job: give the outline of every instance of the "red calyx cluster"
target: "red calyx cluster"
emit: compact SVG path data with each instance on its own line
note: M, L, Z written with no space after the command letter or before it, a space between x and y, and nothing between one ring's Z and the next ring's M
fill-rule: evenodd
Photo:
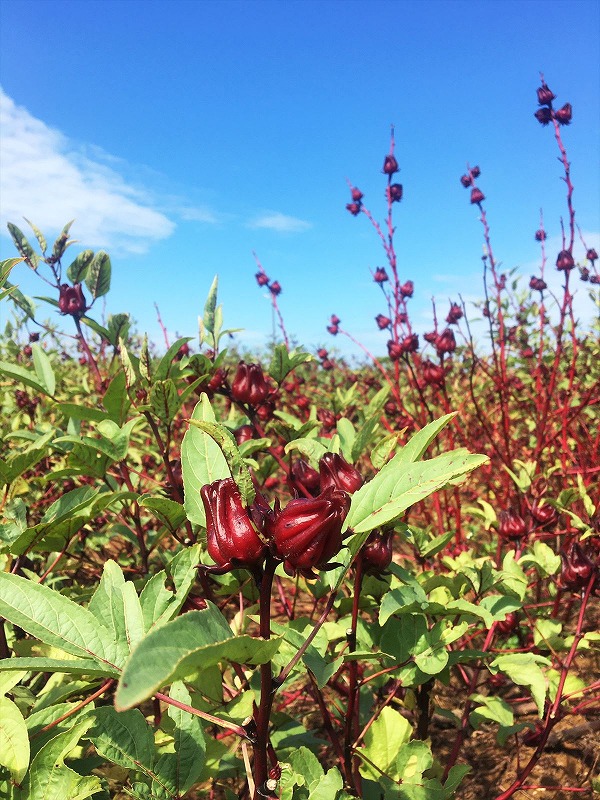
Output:
M528 533L528 529L525 521L518 513L511 509L500 511L498 523L498 533L503 539L512 540L516 540L520 539Z
M81 317L87 309L86 301L83 292L82 287L80 283L75 283L72 287L65 283L60 285L58 305L61 314L65 315L69 314L75 317Z
M447 327L439 334L437 334L434 342L438 356L440 356L454 352L456 348L456 342L453 331Z
M554 120L561 125L566 125L570 124L572 117L572 107L570 103L566 103L560 109L556 110L553 107L553 100L557 98L547 85L542 76L542 84L537 90L537 96L540 107L534 114L539 123L545 126Z
M471 190L470 200L471 204L480 204L485 198L480 189L476 187L474 181L481 174L478 166L469 168L467 173L461 176L460 181L464 188L472 187Z
M321 361L321 366L324 370L329 371L334 368L334 363L329 357L328 351L324 348L320 348L317 352L317 355ZM337 327L339 323L339 319L337 324L332 324L326 328L332 335L336 335L338 331ZM333 328L335 330L330 330Z
M267 275L261 266L259 270L255 273L255 277L258 285L262 287L266 286L269 290L273 296L277 296L281 293L282 289L280 283L276 281L271 282Z
M463 316L463 311L460 305L455 303L451 303L450 309L446 318L446 322L449 324L458 324L458 322Z
M240 361L234 378L232 382L230 391L232 399L239 402L255 406L265 402L271 390L263 372L262 367L258 364L250 364Z
M341 321L338 316L332 313L330 320L330 324L327 328L327 331L332 335L337 335L339 331L339 325Z
M560 251L557 257L556 263L556 267L558 271L563 271L567 272L574 268L575 264L574 259L570 250L565 250Z
M373 278L376 283L381 284L389 280L387 273L384 267L377 267L373 274Z
M598 568L585 552L579 543L575 542L571 546L568 552L561 552L562 564L560 579L561 585L565 588L575 592L579 592L586 588L593 575L597 584L599 572Z
M443 384L445 377L445 370L441 365L435 364L429 360L424 360L421 364L421 376L424 383L426 385L438 386Z
M532 290L541 291L546 290L547 286L546 282L541 278L532 275L530 280L529 285Z

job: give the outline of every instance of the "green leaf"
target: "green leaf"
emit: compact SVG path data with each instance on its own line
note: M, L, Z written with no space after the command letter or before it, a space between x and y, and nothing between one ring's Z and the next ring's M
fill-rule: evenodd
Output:
M241 494L244 505L250 505L253 501L256 493L249 470L240 453L234 438L230 431L223 426L216 423L208 422L202 420L190 419L190 426L198 428L209 435L219 446L227 462L231 474Z
M433 764L433 758L429 744L423 741L415 740L407 742L403 745L398 756L396 765L400 779L404 783L421 783L423 772L431 768Z
M425 451L431 443L448 423L455 417L457 412L452 412L427 425L411 437L409 441L397 454L392 461L399 463L413 463L422 457Z
M26 670L36 672L52 672L77 675L114 677L116 672L113 668L94 660L81 658L59 659L40 657L19 657L0 660L0 670Z
M213 438L203 431L191 425L182 440L181 456L185 498L184 506L188 519L195 524L205 526L206 520L204 508L200 494L201 487L217 480L230 477L229 467L220 447ZM215 423L215 417L207 394L202 394L200 400L194 409L192 419Z
M126 313L117 313L119 314L109 315L107 327L109 341L113 347L117 347L121 338L126 339L127 337L130 324L130 315Z
M59 648L77 657L93 659L105 667L110 674L117 675L119 671L115 661L117 647L105 628L98 625L96 617L90 612L54 590L42 584L38 584L16 575L4 572L0 574L0 615L36 638L48 644Z
M60 260L69 245L74 242L68 240L68 235L74 220L72 220L66 224L53 245L53 257L58 260Z
M104 566L102 577L88 605L88 610L92 612L99 622L110 631L111 637L117 643L119 664L123 664L129 653L142 637L144 633L143 617L139 599L132 583L126 583L123 573L119 565L114 560L108 560Z
M176 680L183 679L199 668L204 669L223 660L234 660L239 663L250 664L265 663L271 659L279 647L280 639L264 640L245 635L235 637L221 612L210 603L205 610L188 612L174 620L150 631L140 642L127 661L115 697L115 706L120 710L130 708L150 697L163 686Z
M149 397L149 401L152 411L160 420L168 425L171 424L180 407L180 400L175 383L170 379L163 381L156 381L152 386Z
M396 456L370 481L353 494L350 511L343 528L351 528L357 533L368 531L396 520L407 508L427 497L450 482L461 478L488 460L486 456L469 454L467 450L461 448L422 462L408 463L398 459L402 452Z
M543 579L557 573L561 565L561 559L560 555L555 553L547 544L536 539L533 544L533 553L529 550L524 553L519 560L519 564L526 568L532 565L536 567L538 572Z
M17 705L7 697L0 697L0 764L8 769L11 774L12 780L17 784L21 783L27 771L29 765L30 749L27 728L22 714Z
M35 252L27 239L21 230L17 226L12 223L8 222L7 227L15 245L19 253L31 269L37 269L39 262L39 257Z
M402 747L409 741L412 731L412 727L406 718L389 706L385 706L373 724L367 731L364 737L364 747L355 749L356 754L367 758L382 772L394 780L400 778L397 763L398 757ZM366 760L359 767L360 774L367 779L378 781L381 774L371 766Z
M48 356L38 343L31 344L35 372L41 384L45 386L47 395L53 396L55 391L56 382L54 372L52 368L50 360Z
M18 365L7 362L0 361L0 373L5 375L28 386L41 394L48 395L45 385L41 383L37 375L32 371Z
M168 715L174 724L174 752L168 752L161 755L156 764L155 771L161 783L165 785L178 797L183 796L196 782L203 771L206 751L202 725L199 717L169 704L168 709ZM182 682L176 682L171 687L169 694L172 699L191 706L192 702L190 694Z
M69 266L66 272L67 277L73 284L78 283L82 283L85 279L87 275L88 269L94 257L94 252L88 249L81 252Z
M476 729L483 723L492 721L497 723L502 726L511 726L514 722L514 715L511 706L502 698L491 696L476 695L472 698L474 702L480 704L469 714L469 720L472 726Z
M354 463L358 460L372 440L376 429L380 426L379 416L373 416L365 421L360 427L351 448L351 453L352 463Z
M299 365L313 360L313 357L308 353L292 351L290 354L285 344L279 344L274 348L269 368L269 374L277 384L281 384L286 377L291 372Z
M29 225L33 231L40 246L42 252L44 255L47 248L47 243L43 233L39 230L37 226L28 219L24 217L25 220Z
M318 462L327 451L327 449L321 442L314 438L303 438L299 439L295 439L285 445L285 451L287 455L291 450L296 449L309 460L310 465L314 468L318 468Z
M208 294L205 304L203 317L202 321L205 328L209 333L214 334L215 330L215 313L217 301L218 283L218 276L215 275Z
M37 754L34 758L24 786L24 797L28 800L82 800L103 789L99 778L95 776L83 777L64 765L64 759L77 746L79 741L93 723L91 717L83 717L71 729L51 739Z
M140 600L146 632L167 622L179 613L196 579L197 573L197 566L200 561L200 545L195 545L183 549L172 559L166 570L162 570L151 578L144 587L140 595ZM169 588L166 587L168 577Z
M343 457L350 463L352 463L352 452L356 436L356 431L351 421L344 417L341 417L337 423L337 432L340 439L340 445Z
M540 665L550 665L550 661L544 657L531 653L516 653L497 656L489 666L491 672L495 674L499 671L504 673L517 685L529 686L536 705L541 719L544 709L544 704L547 691L547 683Z
M165 380L168 376L175 357L183 345L192 340L192 337L182 337L172 344L161 359L156 369L155 378L159 380Z
M137 376L135 371L125 344L122 338L119 338L119 356L124 373L127 389L135 384Z
M143 495L137 503L141 506L150 509L161 523L167 527L172 531L176 531L183 523L186 517L184 508L180 503L164 497L155 497L148 495Z
M88 267L85 277L85 283L91 294L94 300L107 294L110 288L111 278L111 262L107 253L103 251L98 251L95 255Z
M143 772L151 777L155 777L152 768L155 756L154 739L152 730L138 709L119 712L112 706L104 706L91 712L88 718L93 726L87 735L101 756L111 762L127 769Z

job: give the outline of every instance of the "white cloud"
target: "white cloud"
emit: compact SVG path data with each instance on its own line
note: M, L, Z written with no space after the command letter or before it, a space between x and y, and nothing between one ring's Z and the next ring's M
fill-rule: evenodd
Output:
M160 211L153 208L150 193L127 183L117 170L122 161L101 152L98 148L88 148L89 156L60 132L51 128L18 105L0 89L0 114L2 135L0 139L0 217L2 233L6 233L6 222L10 221L21 227L22 218L27 217L43 231L59 231L68 220L76 218L72 231L77 239L92 247L104 247L138 253L146 252L153 242L171 236L176 224Z
M311 223L305 221L300 219L277 212L266 212L248 223L248 227L253 228L261 228L273 230L282 233L293 233L306 231L312 227Z

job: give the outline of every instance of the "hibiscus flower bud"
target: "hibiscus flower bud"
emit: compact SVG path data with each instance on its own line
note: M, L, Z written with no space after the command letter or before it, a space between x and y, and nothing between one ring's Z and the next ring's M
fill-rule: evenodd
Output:
M390 202L401 202L403 195L403 185L396 183L387 187L386 192Z
M243 506L240 491L232 478L226 478L201 487L201 496L206 514L207 540L207 548L211 557L218 567L245 567L257 565L265 554L266 546L259 536L255 526L250 518L249 511Z
M234 431L234 436L237 443L239 445L254 438L255 430L252 425L242 425Z
M596 250L593 248L589 248L591 249L588 249L586 254L586 258L593 263L598 259L598 255Z
M527 526L524 520L519 514L510 509L501 511L499 515L498 533L503 538L509 540L514 540L522 538L527 532Z
M552 92L544 81L543 81L541 85L537 90L537 94L538 102L540 106L550 106L552 102L556 96Z
M40 336L39 332L33 332L29 334L29 343L38 342L40 338ZM592 260L590 257L588 254L588 259ZM594 251L588 251L588 253L591 252L596 252Z
M389 280L387 273L384 267L378 267L373 274L373 278L376 283L382 284Z
M402 339L400 343L401 348L403 353L413 353L418 350L419 342L418 336L415 332L414 334L409 334Z
M280 283L277 281L273 281L269 286L270 293L276 296L280 294L282 290L281 287Z
M68 314L79 317L83 315L87 309L86 301L80 283L77 283L72 286L65 284L60 285L58 305L60 312L64 315Z
M412 280L408 280L400 286L400 292L402 297L409 298L413 297L414 291L414 284Z
M390 340L387 343L388 354L390 359L393 361L398 361L402 355L404 351L403 351L401 343Z
M536 111L534 115L540 124L544 126L550 123L552 119L552 113L551 109L546 107L542 107Z
M361 209L361 205L362 204L353 202L353 203L346 204L346 208L353 216L357 216L360 213Z
M319 460L319 472L321 492L330 487L342 490L350 494L358 490L363 485L363 478L355 467L347 462L340 454L334 453L327 453Z
M555 119L562 125L569 125L571 121L572 117L572 107L570 103L566 103L562 108L554 112Z
M441 356L446 353L452 353L456 348L456 342L453 331L447 327L444 331L436 337L435 343L437 354Z
M328 352L325 348L321 348L317 351L317 355L319 359L326 359L328 356Z
M330 321L332 325L339 325L341 321L339 317L335 314L331 314Z
M390 318L382 314L378 314L375 319L378 326L380 330L384 330L390 326L391 322Z
M572 269L575 265L573 257L569 250L562 250L557 257L556 264L557 270L562 271L568 271Z
M548 504L541 504L538 500L532 504L530 509L531 517L540 525L548 525L555 522L558 518L558 514L554 508Z
M546 282L541 278L532 275L530 280L529 285L532 290L541 291L546 290L547 286Z
M300 484L312 494L317 494L320 489L320 479L319 472L313 468L303 459L299 459L293 462L290 472L290 480L292 485L297 489Z
M337 335L339 331L339 329L337 325L331 325L327 326L326 330L332 335Z
M472 185L473 181L471 174L465 174L461 176L460 181L463 186L463 187L467 188Z
M463 317L463 311L460 305L455 303L451 303L450 309L445 321L449 324L457 324L459 320Z
M323 359L321 363L321 367L326 371L330 371L334 369L334 364L328 357L327 359Z
M547 236L546 232L542 229L538 229L535 234L535 240L539 242L541 242L546 240Z
M496 623L496 630L505 635L509 634L513 631L518 627L519 621L517 614L514 612L509 612L503 620Z
M383 173L390 176L395 173L399 171L398 163L394 155L390 154L385 156L383 168Z
M326 409L319 409L317 412L317 419L321 422L324 429L327 432L331 431L336 425L336 417L333 411Z
M265 401L269 393L270 389L260 365L252 363L250 364L240 361L234 378L231 385L231 397L235 401L252 405L258 405Z
M375 531L371 533L367 539L362 551L363 563L367 572L378 573L384 572L391 563L393 554L393 529L384 533Z
M435 331L430 331L432 332L426 332L423 336L423 337L427 342L431 344L435 344L437 340L439 334Z
M598 576L598 569L584 551L580 544L575 542L567 553L561 552L562 564L560 580L563 587L572 591L577 592L585 588L594 573Z
M477 178L480 176L481 172L479 166L475 166L470 169L470 174L473 178Z
M421 365L421 373L424 383L428 385L439 385L443 384L445 377L445 370L441 365L435 364L429 360L424 360Z
M266 286L269 282L269 278L264 271L258 271L255 276L257 283L260 287Z
M354 187L352 187L351 192L351 196L353 201L357 203L361 201L363 197L363 193L358 188Z
M312 570L324 567L339 551L342 545L341 528L350 506L350 498L345 492L330 487L315 498L299 498L290 501L285 508L276 510L272 518L267 520L266 530L272 540L276 555L282 559L289 575L298 571L306 577L314 577Z
M479 188L475 187L471 191L471 195L470 200L471 204L479 204L486 198Z

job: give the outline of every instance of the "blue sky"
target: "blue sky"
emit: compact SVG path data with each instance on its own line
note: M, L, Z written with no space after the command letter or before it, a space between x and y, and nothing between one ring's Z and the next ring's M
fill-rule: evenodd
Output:
M84 247L108 249L113 263L113 287L107 301L107 312L128 311L157 343L162 339L153 307L156 301L170 334L194 335L208 287L218 273L226 325L246 329L237 339L242 347L262 344L273 328L269 301L255 283L254 249L270 277L283 285L280 304L289 333L310 349L322 345L354 352L342 339L333 340L324 330L331 313L378 354L385 351L386 336L376 329L373 317L386 309L369 271L386 262L365 216L349 216L346 177L363 190L366 204L380 220L385 214L381 168L393 122L404 200L395 209L400 275L415 282L412 315L417 331L431 328L431 296L436 297L442 312L460 293L468 300L481 297L481 227L459 179L467 163L479 164L495 252L506 270L519 265L528 279L540 255L533 238L542 206L552 249L557 247L565 201L553 132L533 119L540 70L559 100L573 104L573 125L562 130L572 166L578 221L588 242L598 247L600 203L599 3L586 0L478 0L400 2L349 0L247 0L0 0L0 68L3 148L0 178L0 257L14 255L5 225L29 217L51 238L74 216L73 234ZM46 289L22 266L12 274L25 293L42 295Z

